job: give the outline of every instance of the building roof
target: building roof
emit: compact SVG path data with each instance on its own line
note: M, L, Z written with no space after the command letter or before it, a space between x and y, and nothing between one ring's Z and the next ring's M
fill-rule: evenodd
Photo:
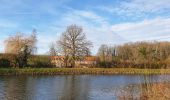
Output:
M96 61L97 59L97 57L93 56L88 56L90 57L85 57L85 60L88 61Z

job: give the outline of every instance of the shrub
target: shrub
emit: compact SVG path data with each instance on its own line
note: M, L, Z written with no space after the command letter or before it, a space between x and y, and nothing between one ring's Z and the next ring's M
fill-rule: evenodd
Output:
M4 58L0 58L0 68L3 68L6 67L4 68L11 67L10 62L9 60Z
M41 56L32 56L28 61L28 63L29 67L38 68L47 68L52 67L52 66L49 56L43 56L45 55Z

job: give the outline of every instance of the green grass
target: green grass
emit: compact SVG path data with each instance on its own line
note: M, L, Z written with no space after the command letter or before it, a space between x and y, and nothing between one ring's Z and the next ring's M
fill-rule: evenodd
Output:
M144 75L151 74L170 74L170 69L142 69L126 68L32 68L14 69L0 68L0 75L74 75L85 74L104 75L112 75L123 74L127 75L142 74L146 74Z

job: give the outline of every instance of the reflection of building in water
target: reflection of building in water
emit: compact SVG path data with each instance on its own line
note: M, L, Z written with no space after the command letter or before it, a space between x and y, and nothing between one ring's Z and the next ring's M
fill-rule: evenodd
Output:
M121 100L170 100L170 84L168 83L150 83L148 84L144 83L146 84L130 85L125 87L119 90L119 94L117 94L118 99Z
M96 65L97 63L97 57L93 56L88 56L90 57L84 57L83 59L77 60L75 61L76 67L92 67ZM52 58L51 56L51 60L52 64L56 67L59 67L60 68L65 66L65 57L63 56L53 56ZM71 63L69 62L67 62L67 66L71 66Z

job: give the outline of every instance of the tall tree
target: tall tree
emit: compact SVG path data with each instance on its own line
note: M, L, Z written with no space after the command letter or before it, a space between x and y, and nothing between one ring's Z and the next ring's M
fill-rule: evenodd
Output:
M105 66L106 67L110 67L113 60L113 57L117 56L116 55L115 47L108 46L104 44L100 46L97 54L103 67Z
M9 54L14 54L16 59L15 59L17 63L16 62L16 66L21 67L26 67L27 65L27 61L30 55L36 52L36 44L37 40L36 36L36 32L37 31L33 30L32 35L28 37L27 38L24 34L18 33L14 36L12 36L5 40L5 52Z
M99 57L101 62L106 62L106 58L108 49L108 46L104 44L100 46L97 54Z
M76 25L71 25L69 26L68 26L65 32L63 32L61 37L59 41L58 42L58 43L60 47L61 49L62 47L62 52L66 54L64 55L67 55L71 62L73 68L74 66L75 68L75 60L80 58L81 57L86 56L87 52L87 49L89 52L89 49L92 45L92 43L86 39L85 33L83 33L83 29L80 27Z
M50 56L56 56L57 55L57 51L54 43L51 43L49 52Z

